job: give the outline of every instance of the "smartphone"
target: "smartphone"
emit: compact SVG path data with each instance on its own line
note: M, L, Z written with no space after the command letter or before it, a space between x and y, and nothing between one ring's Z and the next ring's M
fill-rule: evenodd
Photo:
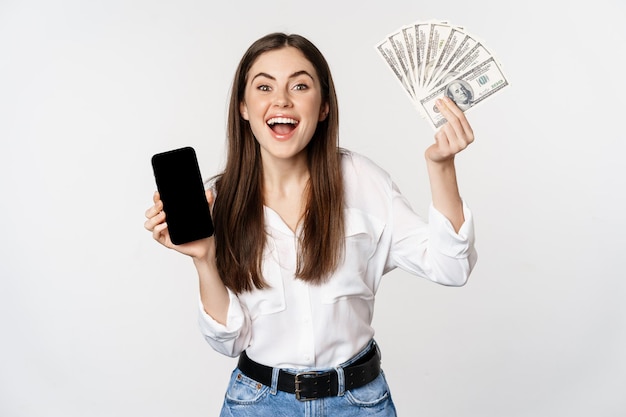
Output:
M206 198L205 190L200 171L195 150L191 147L185 147L152 155L151 161L157 187L162 201L171 240L173 244L177 245L190 242L211 236L214 231L209 205Z

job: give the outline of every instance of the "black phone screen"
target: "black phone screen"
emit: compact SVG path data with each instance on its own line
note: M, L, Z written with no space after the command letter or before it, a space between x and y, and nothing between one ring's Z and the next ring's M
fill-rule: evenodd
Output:
M214 231L209 205L206 198L205 191L195 151L192 147L185 147L157 154L152 157L152 165L156 183L162 201L171 240L176 245L190 242L211 236Z

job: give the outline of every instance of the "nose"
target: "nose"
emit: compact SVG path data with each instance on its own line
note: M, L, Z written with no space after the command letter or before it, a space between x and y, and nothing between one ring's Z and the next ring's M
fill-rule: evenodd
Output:
M273 102L275 106L280 107L288 107L291 105L291 101L289 96L289 92L285 89L284 88L280 88L275 91L274 100Z

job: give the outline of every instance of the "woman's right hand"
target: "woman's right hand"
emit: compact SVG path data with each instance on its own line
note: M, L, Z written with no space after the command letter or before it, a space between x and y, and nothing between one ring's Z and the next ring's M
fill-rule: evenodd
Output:
M166 247L177 251L198 260L210 261L214 262L215 258L215 245L213 237L206 238L184 244L176 245L172 243L170 237L166 220L166 214L163 210L163 203L157 190L153 196L153 200L154 204L145 212L146 220L144 227L153 234L154 239ZM210 190L206 190L206 195L209 206L212 207L213 201L213 196Z

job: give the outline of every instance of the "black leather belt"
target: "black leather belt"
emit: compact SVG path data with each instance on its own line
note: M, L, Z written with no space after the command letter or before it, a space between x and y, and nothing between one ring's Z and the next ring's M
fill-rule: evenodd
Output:
M321 372L315 371L308 371L294 374L281 369L279 372L277 388L282 391L294 394L298 400L303 401L332 396L337 396L339 392L338 374L335 369ZM374 342L369 351L355 362L343 368L345 382L344 389L348 390L360 387L374 380L380 373L380 354ZM250 359L244 350L239 357L238 368L246 376L266 386L271 386L273 368L258 363Z

